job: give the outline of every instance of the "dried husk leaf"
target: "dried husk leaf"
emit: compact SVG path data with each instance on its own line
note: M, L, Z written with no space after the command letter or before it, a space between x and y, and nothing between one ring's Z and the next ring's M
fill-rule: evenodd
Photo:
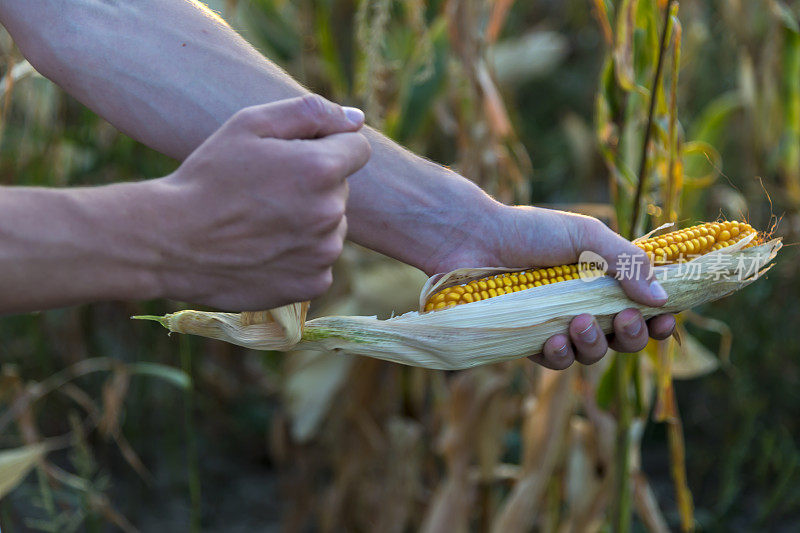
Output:
M308 442L316 436L335 397L351 377L354 357L315 350L293 350L287 358L282 385L282 391L288 411L292 439L299 443ZM350 249L343 270L349 274L347 281L348 291L322 309L321 315L341 315L352 314L359 310L390 317L398 309L406 311L416 306L415 292L426 278L422 272L413 267L363 249Z
M305 322L310 302L306 301L286 305L281 307L266 311L246 312L241 312L241 322L243 326L249 326L255 324L264 324L277 323L283 330L285 343L289 348L274 348L278 350L290 349L301 340L303 325Z
M719 359L694 336L684 333L682 338L683 344L679 346L675 343L669 347L673 350L673 359L671 367L673 379L680 380L686 380L704 376L713 372L719 367Z
M17 486L44 455L47 451L47 446L42 443L35 443L20 448L10 449L0 451L0 500Z
M323 352L306 350L294 350L287 361L288 368L282 391L290 421L290 430L293 441L299 443L309 442L317 433L331 405L336 394L346 382L354 360L351 356L335 357Z
M567 331L569 322L578 314L589 313L595 316L604 332L611 333L613 317L626 308L637 308L646 319L659 314L679 312L726 296L750 284L770 268L772 260L782 246L780 239L747 249L741 248L750 240L744 239L735 245L697 258L687 263L655 267L656 276L670 297L667 304L656 309L630 301L614 278L602 276L590 281L570 280L429 313L412 312L386 320L362 316L328 316L305 322L300 341L296 346L287 341L282 327L273 322L244 325L240 314L190 311L183 311L157 318L171 332L194 334L222 340L253 349L268 350L310 349L335 350L426 368L455 370L514 359L541 352L544 342L553 335ZM484 268L480 269L461 269L437 278L432 278L423 290L421 301L440 288L508 269ZM713 275L698 276L687 265Z

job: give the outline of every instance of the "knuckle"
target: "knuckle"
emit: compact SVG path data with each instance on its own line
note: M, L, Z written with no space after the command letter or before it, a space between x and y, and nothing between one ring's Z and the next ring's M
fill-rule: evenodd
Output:
M323 265L328 266L332 265L340 256L343 250L343 239L335 235L334 235L324 239L320 244L317 250L317 254Z
M312 297L317 297L328 291L333 282L333 274L331 268L326 268L319 274L312 279L309 284L309 288L313 295Z
M367 156L371 155L371 146L368 140L361 132L353 133L354 137L354 146L357 151L361 154Z
M593 236L597 236L609 228L601 221L594 217L587 217L584 219L585 227L585 231Z
M599 242L604 238L603 232L608 229L603 222L596 218L585 216L581 216L576 220L578 229L577 236L577 243L580 250L586 250L597 251Z
M314 212L314 216L309 227L315 234L333 232L341 224L342 220L345 215L346 205L343 199L329 197L320 202Z
M331 286L333 282L333 276L331 267L310 271L298 278L298 289L293 292L290 299L295 300L311 300L324 294Z
M371 157L372 153L372 149L370 144L366 137L362 133L357 133L358 138L357 145L357 153L362 165L367 163Z
M329 102L324 98L316 94L308 94L299 98L298 105L303 113L309 118L313 120L318 120L326 117L329 113Z
M326 182L331 179L340 177L343 171L342 166L341 157L335 154L328 152L321 152L308 159L308 163L313 176L317 179Z
M258 107L252 106L241 109L235 113L232 117L229 122L234 125L238 126L245 127L254 123L258 114Z
M354 157L362 157L370 153L371 149L371 146L365 135L360 132L348 132L339 134L339 135L347 149L347 153Z

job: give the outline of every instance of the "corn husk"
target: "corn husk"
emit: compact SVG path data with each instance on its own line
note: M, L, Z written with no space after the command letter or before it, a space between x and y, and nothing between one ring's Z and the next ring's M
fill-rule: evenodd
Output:
M595 316L604 332L611 333L613 317L626 308L637 308L646 319L661 314L679 312L726 296L750 284L771 268L773 259L782 246L780 238L745 250L752 236L730 247L704 255L686 263L655 267L655 274L669 296L667 304L656 309L629 300L615 279L603 275L590 281L582 279L565 281L429 313L411 312L386 320L363 316L327 316L283 327L275 319L259 323L244 321L241 313L182 311L161 317L144 317L158 320L172 332L200 335L259 350L315 349L346 352L425 368L454 370L514 359L541 352L544 342L553 335L566 332L570 321L580 313L589 313ZM459 269L433 278L423 287L420 302L439 289L509 269L493 268ZM287 338L285 331L301 332L299 342L290 344L298 335ZM303 313L283 313L300 317ZM706 274L697 276L698 269Z

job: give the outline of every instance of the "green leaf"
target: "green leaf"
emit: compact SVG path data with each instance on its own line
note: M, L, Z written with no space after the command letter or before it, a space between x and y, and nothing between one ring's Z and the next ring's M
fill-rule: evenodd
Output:
M722 164L721 154L709 143L697 141L685 143L682 147L681 154L684 161L683 183L685 189L704 189L710 186L718 177L720 173Z
M611 364L608 365L599 382L596 393L596 400L599 407L607 411L612 406L615 399L616 383L616 367L620 358L614 357Z
M782 89L783 111L785 120L780 150L780 164L789 195L795 202L800 201L800 35L795 26L794 30L785 29L784 34L782 69Z
M659 52L659 20L654 0L644 0L639 2L635 17L636 30L634 36L634 74L639 93L644 95L650 92Z
M147 315L137 315L131 317L131 319L138 320L149 320L158 322L167 329L169 329L165 316Z
M340 100L346 98L350 89L348 78L344 70L345 62L341 55L331 23L333 16L330 6L319 4L314 11L314 18L320 61L327 75L327 79L331 84L335 99Z
M396 119L393 124L388 124L390 136L402 143L407 143L419 136L425 123L432 115L431 111L434 105L446 89L447 74L448 47L445 21L443 17L430 28L430 37L432 41L430 75L423 79L418 76L425 67L425 58L415 56L409 63L411 70L403 70L404 88L398 98L399 107Z
M147 362L133 363L128 366L129 371L133 374L144 375L159 378L183 390L187 390L191 387L192 381L190 376L182 370L162 364Z
M25 477L45 454L47 450L46 444L41 443L37 443L19 448L4 450L0 451L0 500L15 488Z
M614 60L616 75L619 84L625 91L633 91L636 87L634 69L634 37L636 29L636 15L638 0L623 0L618 12L616 40L614 48Z
M742 107L742 100L739 91L733 91L724 94L711 101L704 109L697 120L692 123L690 130L689 139L695 141L702 141L715 146L719 146L723 134L727 132L728 119L737 111Z

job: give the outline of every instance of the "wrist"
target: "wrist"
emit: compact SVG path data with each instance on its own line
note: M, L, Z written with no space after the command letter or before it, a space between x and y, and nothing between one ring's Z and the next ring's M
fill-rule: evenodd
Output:
M69 191L78 205L84 221L95 232L96 264L100 270L97 274L98 283L102 285L102 293L97 295L98 299L145 300L160 298L166 296L162 280L169 240L165 231L171 213L167 188L161 178L138 182L117 184L90 189Z
M162 298L175 299L179 296L173 288L174 283L169 281L176 276L177 252L181 236L175 229L188 223L188 215L181 210L181 206L185 204L178 195L178 188L172 185L171 174L165 177L129 184L132 188L132 199L135 199L136 208L129 213L128 220L130 236L137 244L137 253L134 262L135 267L134 282L130 288L138 292L131 299L157 299Z
M500 239L503 233L509 227L513 209L493 199L481 189L459 176L460 179L473 186L464 191L460 198L453 200L447 213L444 217L447 228L444 232L443 242L437 247L436 252L430 255L423 264L422 269L430 275L466 267L499 266Z

